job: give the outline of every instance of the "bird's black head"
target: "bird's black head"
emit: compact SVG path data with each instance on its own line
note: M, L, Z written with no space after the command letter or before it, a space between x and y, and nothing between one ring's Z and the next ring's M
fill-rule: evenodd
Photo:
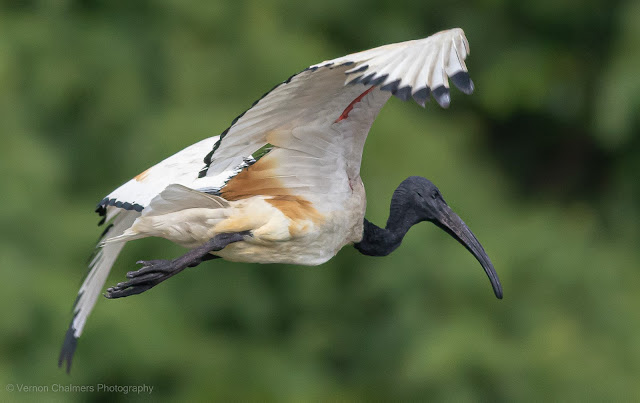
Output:
M457 214L452 211L445 201L438 188L430 181L423 177L413 176L403 181L394 193L392 200L392 209L404 210L402 216L411 221L410 225L423 221L430 221L448 233L470 251L480 263L490 280L495 294L497 298L502 298L502 288L496 272L488 256L480 243L468 227ZM392 214L397 217L400 215Z
M425 178L417 176L411 176L404 180L396 190L393 197L392 204L396 203L404 208L414 209L418 221L433 221L438 219L442 214L443 208L448 207L438 189L432 182Z

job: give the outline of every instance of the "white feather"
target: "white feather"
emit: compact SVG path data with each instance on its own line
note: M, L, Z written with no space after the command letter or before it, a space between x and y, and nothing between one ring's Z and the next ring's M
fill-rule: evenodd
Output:
M73 334L75 338L79 338L82 333L86 320L93 308L99 295L100 295L110 271L125 243L109 244L99 247L89 265L90 270L82 284L78 293L79 297L74 307L74 317L72 322ZM113 225L108 231L106 236L117 236L121 234L132 225L139 213L134 211L124 211L114 208L110 209L121 211L114 217Z
M171 184L179 184L187 186L197 179L199 170L203 168L204 164L203 159L210 151L219 137L215 136L201 141L189 146L155 165L139 175L138 179L133 178L109 194L105 199L136 204L146 207L153 198Z

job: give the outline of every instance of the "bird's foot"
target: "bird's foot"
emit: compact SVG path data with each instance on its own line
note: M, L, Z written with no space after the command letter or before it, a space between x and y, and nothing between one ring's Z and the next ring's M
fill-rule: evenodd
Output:
M111 299L125 297L141 293L148 290L167 279L177 274L188 267L194 267L206 260L212 259L218 257L208 254L212 251L220 251L230 243L242 241L247 236L251 236L250 230L234 233L223 233L217 235L202 245L173 260L160 260L138 261L137 264L143 264L142 268L136 271L127 272L127 277L129 281L118 283L116 286L108 288L104 296Z
M176 260L150 260L148 261L139 261L136 263L144 265L142 268L136 271L129 271L126 276L131 280L124 282L119 282L116 286L108 288L105 294L106 297L111 299L125 297L138 294L146 291L183 270L184 268L177 264Z

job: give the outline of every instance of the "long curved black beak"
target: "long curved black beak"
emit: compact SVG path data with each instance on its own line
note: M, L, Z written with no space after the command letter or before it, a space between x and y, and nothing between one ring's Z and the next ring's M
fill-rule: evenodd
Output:
M501 285L497 274L488 256L480 243L468 227L457 214L454 213L448 205L444 204L440 211L439 217L433 220L434 224L443 229L453 237L475 256L482 266L490 281L497 299L502 299L503 293Z

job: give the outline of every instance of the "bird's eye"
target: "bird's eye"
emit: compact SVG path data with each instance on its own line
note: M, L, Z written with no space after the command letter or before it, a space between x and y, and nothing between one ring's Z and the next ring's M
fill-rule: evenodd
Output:
M432 199L437 199L435 198L439 197L439 193L438 191L434 191L431 195Z

